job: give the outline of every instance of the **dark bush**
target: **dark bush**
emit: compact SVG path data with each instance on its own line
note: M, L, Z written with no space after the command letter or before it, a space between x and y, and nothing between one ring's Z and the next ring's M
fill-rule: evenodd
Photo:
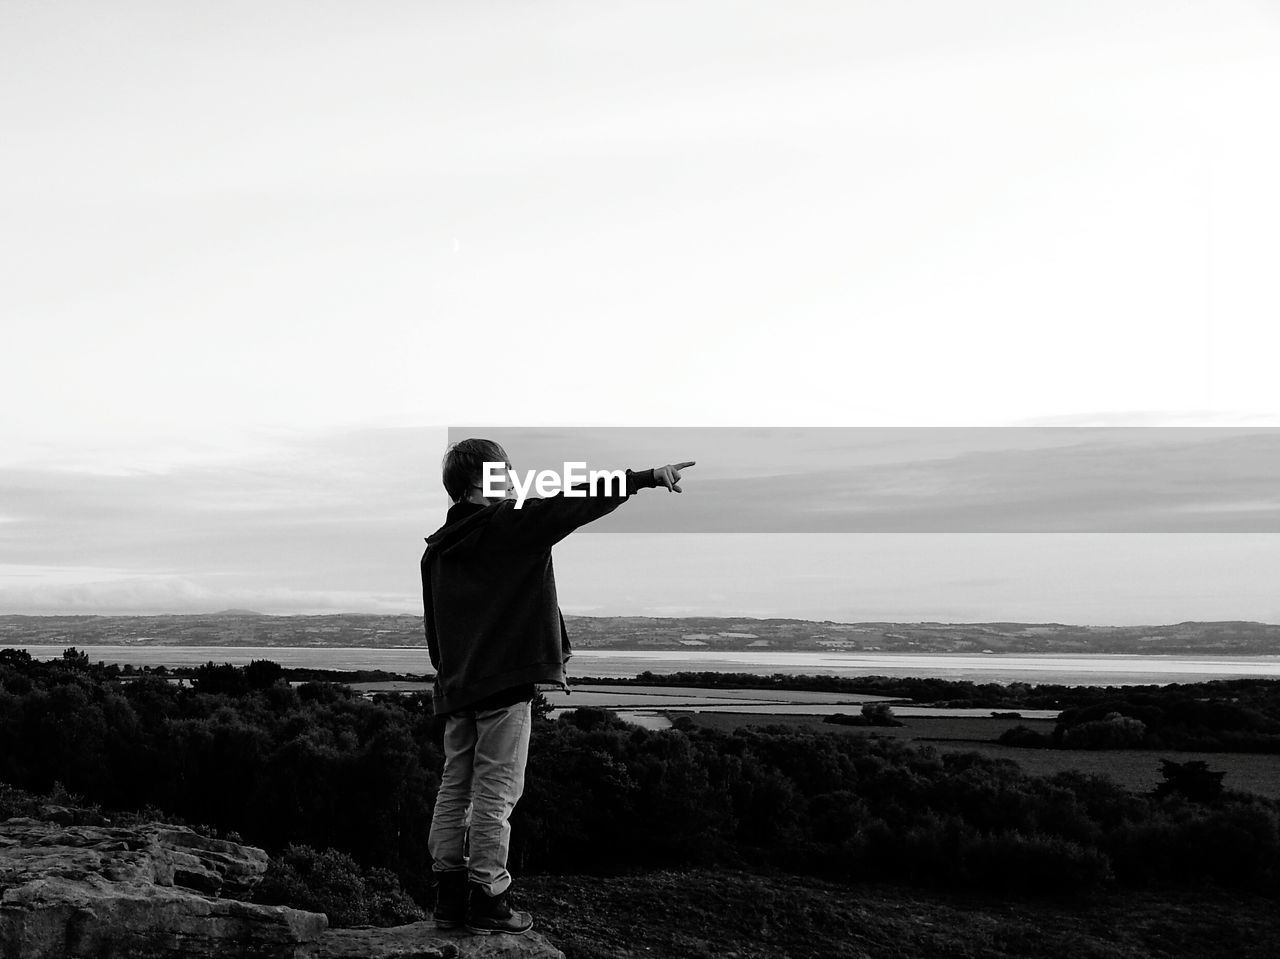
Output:
M1049 748L1053 746L1053 741L1050 736L1020 724L1004 731L996 740L1002 745L1029 748Z
M969 880L982 887L1007 894L1085 894L1095 891L1113 878L1109 859L1103 852L1057 837L1034 834L1026 835L1016 831L980 836L969 840L962 846L961 855Z
M233 696L241 696L250 689L244 670L228 663L216 665L212 662L208 662L197 668L192 679L192 686L197 692L216 695L221 694Z
M888 703L880 702L871 702L863 704L860 711L862 716L868 724L876 726L900 727L904 724L895 717L892 708Z
M394 874L385 869L362 870L351 856L334 849L318 851L304 845L291 844L280 857L271 860L266 874L254 894L254 901L265 904L282 905L326 914L332 926L341 927L360 925L391 926L425 919L427 915L402 890Z
M1141 747L1146 736L1146 725L1139 719L1113 712L1102 719L1085 722L1066 728L1062 736L1062 745L1066 748L1089 749L1132 749Z
M244 669L244 675L247 687L253 690L268 689L284 677L284 668L277 663L267 660L252 660Z
M589 731L597 729L629 729L633 728L630 724L621 719L616 712L602 707L585 706L569 710L561 714L558 721L585 731Z
M1192 761L1181 763L1161 759L1161 774L1164 781L1156 786L1154 793L1157 799L1161 799L1173 796L1179 796L1193 802L1204 803L1212 802L1222 794L1225 771L1210 771L1205 761Z

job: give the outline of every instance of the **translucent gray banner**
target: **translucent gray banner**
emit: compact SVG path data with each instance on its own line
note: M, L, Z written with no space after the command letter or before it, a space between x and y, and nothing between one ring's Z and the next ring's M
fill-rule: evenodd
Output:
M978 533L1280 533L1280 428L1211 427L821 428L588 427L457 427L449 429L449 443L468 437L485 437L501 444L523 483L530 470L564 474L566 463L584 464L586 470L641 469L692 460L697 464L684 472L682 495L650 489L581 532L692 533L910 533L933 532Z

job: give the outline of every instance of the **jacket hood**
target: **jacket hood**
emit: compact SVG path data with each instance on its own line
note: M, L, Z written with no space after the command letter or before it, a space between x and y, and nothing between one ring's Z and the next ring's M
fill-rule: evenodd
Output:
M487 525L493 514L505 504L501 503L483 506L464 502L454 504L448 509L445 522L439 529L425 539L429 549L442 549L451 546Z

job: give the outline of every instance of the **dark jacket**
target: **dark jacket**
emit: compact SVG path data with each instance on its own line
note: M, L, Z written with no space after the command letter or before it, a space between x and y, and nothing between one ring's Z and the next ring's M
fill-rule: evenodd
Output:
M437 672L433 692L435 710L439 715L466 708L505 690L540 682L567 687L564 665L571 648L558 603L551 554L552 547L576 529L613 511L637 490L655 485L652 469L638 474L628 470L625 495L566 497L563 493L542 499L527 498L519 511L511 500L485 506L461 502L450 507L444 525L427 539L427 547L421 559L425 630L430 659Z

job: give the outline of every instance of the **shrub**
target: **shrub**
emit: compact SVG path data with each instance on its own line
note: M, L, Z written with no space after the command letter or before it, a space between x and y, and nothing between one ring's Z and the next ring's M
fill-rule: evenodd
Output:
M244 671L230 663L216 664L210 661L196 668L192 680L192 686L197 692L211 694L223 694L233 696L243 695L248 689L249 685Z
M257 902L325 913L332 926L341 927L359 925L397 925L425 918L425 913L403 891L393 872L377 867L364 874L353 858L335 849L316 850L306 845L290 844L280 858L272 858L263 881L255 891L254 898Z
M844 713L835 713L823 717L822 722L826 724L853 726L866 726L869 724L864 716L854 716Z
M1218 798L1223 791L1222 781L1226 772L1209 770L1206 761L1191 761L1179 763L1161 759L1162 768L1160 773L1165 781L1157 785L1154 793L1157 799L1161 799L1176 795L1198 803L1208 803Z
M1147 726L1140 720L1113 711L1102 720L1087 721L1065 729L1061 743L1067 748L1090 749L1117 749L1136 748L1141 746L1146 736Z
M905 724L896 718L890 705L883 702L872 702L861 705L861 715L870 725L894 727L899 727Z
M561 714L559 721L584 731L589 731L600 729L620 728L627 729L631 726L620 718L616 712L602 707L585 706L569 710Z
M1002 745L1029 748L1050 748L1053 744L1052 737L1020 724L1005 731L998 737L997 742Z
M971 880L987 888L1008 893L1030 894L1088 894L1113 879L1110 861L1104 853L1069 840L1036 834L1026 835L1016 831L982 836L964 843L961 855Z
M246 683L248 688L256 690L270 688L279 680L284 677L284 668L277 663L267 660L252 660L243 670Z

